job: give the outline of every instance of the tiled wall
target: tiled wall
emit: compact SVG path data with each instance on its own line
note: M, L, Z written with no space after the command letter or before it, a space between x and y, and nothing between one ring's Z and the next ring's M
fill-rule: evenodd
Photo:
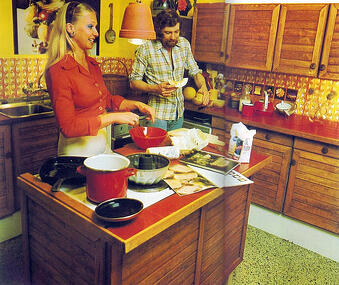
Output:
M42 58L0 58L0 98L2 101L24 97L26 96L21 89L28 87L29 83L33 83L33 87L34 89L38 88L38 81L40 76L44 71L44 67L46 63L46 58ZM96 57L96 59L101 65L102 73L109 73L125 75L131 71L132 59L101 57ZM44 80L40 80L42 84L45 84Z
M333 121L339 121L339 82L314 78L292 75L282 74L240 69L226 68L224 72L225 78L234 84L248 84L252 85L252 95L257 85L263 90L267 87L273 87L273 93L274 99L295 100L297 108L296 113ZM23 87L27 87L30 82L33 83L33 88L37 88L38 78L42 74L46 60L45 58L28 58L0 58L0 100L6 100L24 97ZM124 75L130 73L133 60L124 58L96 57L96 59L101 65L103 73L110 73ZM280 98L276 97L277 91L280 87L284 92L284 97ZM263 96L262 92L258 95L252 96ZM293 98L294 91L297 96ZM327 97L333 97L330 101ZM330 94L334 96L327 96Z
M263 92L266 88L271 88L273 92L271 100L284 100L294 102L296 103L296 114L304 115L320 119L335 121L339 121L339 81L323 80L316 78L302 76L274 73L258 71L230 68L226 68L224 72L225 77L225 81L229 80L233 85L233 91L238 86L249 84L253 88L251 93L254 98L264 97ZM261 93L257 91L261 89Z

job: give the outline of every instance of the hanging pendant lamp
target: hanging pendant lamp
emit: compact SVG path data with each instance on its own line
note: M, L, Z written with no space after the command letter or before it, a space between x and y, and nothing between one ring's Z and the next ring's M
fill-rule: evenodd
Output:
M148 7L139 0L134 3L129 3L125 11L119 35L122 38L128 38L130 42L135 44L139 44L148 39L156 39L156 34L154 28L151 11L149 7Z

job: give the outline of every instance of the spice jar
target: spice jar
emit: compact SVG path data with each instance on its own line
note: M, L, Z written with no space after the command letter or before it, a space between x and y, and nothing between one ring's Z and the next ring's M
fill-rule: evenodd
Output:
M240 101L239 95L234 92L231 95L231 101L230 99L231 107L231 108L236 109L240 108L239 107L239 99Z
M239 103L239 112L242 112L243 105L244 103L249 104L251 103L251 99L249 93L250 93L249 88L244 87L242 95L240 98Z

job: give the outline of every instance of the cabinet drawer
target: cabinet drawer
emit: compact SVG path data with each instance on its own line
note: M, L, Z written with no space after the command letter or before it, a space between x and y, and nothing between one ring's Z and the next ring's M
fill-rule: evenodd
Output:
M277 143L286 146L292 146L293 141L292 136L286 135L271 131L259 128L248 126L246 127L249 129L255 129L256 133L254 137L255 141L257 139L263 140L268 142ZM229 134L232 127L232 126L235 122L225 120L224 122L224 126L225 132ZM214 123L219 126L220 124L221 126L221 122L217 121ZM213 119L212 121L212 127L213 125Z
M292 146L292 144L293 140L291 136L286 135L274 132L271 131L258 128L252 128L252 127L249 129L256 129L256 133L254 137L254 139L258 139L263 140L270 142L276 143L287 146Z
M339 147L334 145L324 144L326 143L317 142L299 138L295 138L294 148L322 155L329 156L327 157L339 158Z
M218 129L225 130L227 131L226 127L226 123L227 123L229 122L224 119L225 118L216 117L212 116L212 128L216 128ZM232 126L232 123L231 124Z

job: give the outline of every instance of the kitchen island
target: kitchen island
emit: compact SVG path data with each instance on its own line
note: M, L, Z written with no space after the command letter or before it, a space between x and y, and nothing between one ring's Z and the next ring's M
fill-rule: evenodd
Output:
M93 210L61 191L53 193L50 186L31 174L25 173L18 178L22 199L22 215L25 267L25 278L33 284L224 284L229 275L242 260L246 235L251 189L248 185L229 188L216 188L185 196L171 195L146 208L132 221L121 223L107 223L99 221L94 215ZM252 152L251 163L240 165L236 170L249 177L270 163L272 158ZM132 144L118 150L125 155L141 151Z

